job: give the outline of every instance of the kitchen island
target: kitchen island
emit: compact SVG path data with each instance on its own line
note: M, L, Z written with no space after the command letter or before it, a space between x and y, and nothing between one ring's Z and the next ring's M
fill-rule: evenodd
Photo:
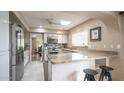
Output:
M109 67L109 57L111 57L117 54L112 53L108 52L110 53L104 52L105 53L101 52L97 53L93 52L93 54L88 51L86 52L85 50L84 52L72 50L71 51L66 49L63 49L62 52L55 54L50 54L46 55L48 56L48 80L57 81L74 81L83 80L84 76L83 69L88 68L93 69L97 69L98 66L96 65L108 65ZM63 52L63 51L67 51L68 52Z

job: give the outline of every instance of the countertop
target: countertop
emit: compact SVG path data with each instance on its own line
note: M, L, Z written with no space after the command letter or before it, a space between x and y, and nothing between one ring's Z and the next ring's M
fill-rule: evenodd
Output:
M86 60L93 60L102 58L116 56L117 54L117 52L109 51L99 51L85 50L75 50L64 48L63 47L62 52L55 54L49 54L47 55L49 60L50 60L52 64L58 64L63 63L74 62ZM68 52L63 52L63 51L67 51Z

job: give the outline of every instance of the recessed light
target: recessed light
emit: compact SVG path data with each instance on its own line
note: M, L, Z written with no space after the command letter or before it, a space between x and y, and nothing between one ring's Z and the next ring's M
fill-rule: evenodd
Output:
M40 28L44 27L40 25Z
M60 23L62 24L60 25L68 25L72 22L62 20Z

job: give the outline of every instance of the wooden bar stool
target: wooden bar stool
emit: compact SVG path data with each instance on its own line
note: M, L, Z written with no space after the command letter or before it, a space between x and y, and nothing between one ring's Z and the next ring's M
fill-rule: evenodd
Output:
M85 81L87 80L88 81L95 81L95 77L94 77L97 73L98 72L92 69L85 69L83 71L85 74L84 82Z
M110 71L115 70L111 67L105 66L99 66L102 71L101 72L100 76L99 81L103 81L104 79L104 78L108 80L108 81L112 81L112 79Z

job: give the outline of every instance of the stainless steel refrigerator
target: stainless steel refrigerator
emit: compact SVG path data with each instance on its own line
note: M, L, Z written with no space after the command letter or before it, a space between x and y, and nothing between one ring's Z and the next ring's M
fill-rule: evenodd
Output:
M11 53L12 51L11 59L12 57L11 62L12 60L11 64L11 68L12 72L11 77L12 81L17 81L21 80L22 76L23 78L24 68L24 32L21 26L16 24L16 23L12 25L12 35L11 33L12 36L11 41L12 39L11 44L12 42Z

